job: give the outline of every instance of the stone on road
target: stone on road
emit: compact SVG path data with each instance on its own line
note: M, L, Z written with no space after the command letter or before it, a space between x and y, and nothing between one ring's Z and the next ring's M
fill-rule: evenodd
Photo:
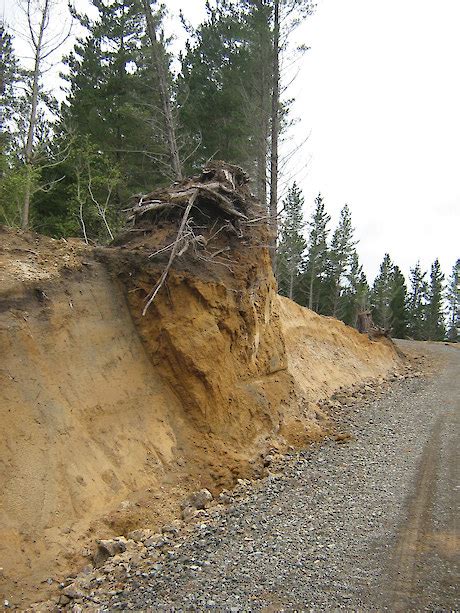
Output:
M411 379L394 383L389 392L369 404L356 404L343 415L341 428L353 436L344 442L328 441L291 456L280 472L250 486L244 498L233 503L225 513L197 525L193 535L171 547L166 556L152 563L150 570L127 580L115 594L99 602L103 610L123 609L226 610L232 611L267 610L322 610L345 609L405 611L414 610L452 610L460 607L458 565L459 546L458 513L460 491L459 468L460 350L452 346L423 343L421 347L437 360L437 372L425 379ZM402 343L403 348L419 347L421 344Z

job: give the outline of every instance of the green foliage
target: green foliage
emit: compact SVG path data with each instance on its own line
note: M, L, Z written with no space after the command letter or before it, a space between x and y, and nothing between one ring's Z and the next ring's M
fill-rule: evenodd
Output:
M389 254L385 254L384 258L381 264L379 273L374 282L370 298L371 302L373 319L375 323L383 329L391 331L392 336L399 338L405 338L407 333L408 315L406 306L407 296L407 291L404 277L398 266L394 265L390 258Z
M375 323L379 326L386 330L390 330L392 323L392 311L391 304L393 297L393 278L394 266L390 258L389 254L386 253L380 266L379 273L374 282L371 295L372 316Z
M328 251L327 243L329 230L328 225L330 221L330 217L325 210L325 203L320 193L315 200L315 208L311 218L308 223L309 233L305 266L303 278L308 307L319 312L319 305L322 297L321 293L321 289L324 283L327 265Z
M302 257L306 247L306 242L303 236L304 221L302 208L303 210L304 199L301 191L294 181L288 192L287 196L283 203L283 215L280 227L280 239L277 251L277 273L280 293L287 296L292 299L299 296L299 274L302 261Z
M0 159L0 223L12 227L20 227L22 219L22 209L24 198L28 184L34 192L37 189L40 178L40 170L28 167L18 162L12 164L7 161L6 156L2 155Z
M6 153L11 142L11 123L17 108L17 85L20 80L20 76L18 63L13 51L11 35L7 31L2 21L0 21L0 154ZM4 171L4 166L0 170Z
M324 305L323 313L337 317L341 317L341 302L340 298L345 287L346 278L349 273L352 262L352 258L355 251L356 241L353 240L354 230L351 220L351 214L348 205L345 205L341 211L338 225L334 232L328 254L328 260L326 270L326 279L325 283L327 300Z
M426 273L421 270L420 264L418 261L416 265L410 272L410 280L411 288L407 300L408 324L408 336L416 340L421 340L425 338L425 316L427 293Z
M232 3L220 0L213 5L207 5L207 20L194 31L181 60L181 71L178 81L178 94L181 122L200 146L199 151L192 161L196 167L212 156L242 165L255 176L258 156L261 147L265 154L269 132L270 102L270 70L272 35L270 23L272 10L268 3L258 2L238 2Z
M444 321L443 302L444 276L437 258L432 265L428 289L425 326L425 337L429 340L439 341L444 339L446 333Z
M85 16L77 15L81 23L90 30L87 39L79 39L73 51L66 60L69 74L65 77L69 84L68 99L62 113L62 124L82 137L89 136L94 144L119 167L125 179L118 193L119 201L124 200L133 193L149 189L154 183L166 182L167 170L164 160L167 156L163 134L159 126L162 120L156 73L152 69L150 50L145 37L145 19L140 0L92 0L92 5L97 11L97 17L91 22Z
M355 250L351 257L351 263L349 271L347 275L347 285L341 298L342 303L343 321L347 324L354 327L357 325L358 313L368 309L370 292L366 277L360 264L357 252Z
M449 279L447 291L448 309L449 318L448 319L448 332L447 336L450 341L455 342L460 342L460 259L457 260L452 269L452 273Z
M56 183L51 191L43 191L38 194L35 205L35 227L40 231L55 237L77 235L97 243L108 243L124 221L120 208L118 192L123 180L120 170L110 157L101 153L89 137L80 137L70 149L69 154L61 164L51 167L46 173L46 177L50 183Z
M407 290L404 276L398 266L395 265L393 269L392 280L392 295L390 303L391 315L391 322L392 336L396 338L405 338L407 334L407 330L408 316L406 308Z

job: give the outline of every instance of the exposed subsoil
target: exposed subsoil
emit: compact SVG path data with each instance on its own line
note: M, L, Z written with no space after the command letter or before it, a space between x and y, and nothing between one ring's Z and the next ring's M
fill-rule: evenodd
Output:
M245 175L237 168L217 162L199 176L150 195L150 204L134 207L134 224L109 248L92 248L77 240L58 240L0 227L0 490L0 599L21 610L31 602L62 595L58 588L68 574L85 569L89 581L98 573L97 540L126 535L141 527L155 531L181 516L181 503L190 493L205 487L215 496L241 479L266 477L269 457L321 440L335 430L328 413L335 407L323 402L337 392L394 377L408 369L408 364L389 339L372 340L332 318L323 318L277 295L269 258L266 213L250 193ZM167 269L176 246L178 255ZM146 308L156 286L155 300Z
M459 581L458 472L460 377L460 350L447 344L399 342L402 349L426 354L432 366L432 373L422 378L396 378L392 384L372 387L380 396L375 400L363 389L353 395L338 395L328 403L334 414L340 435L270 463L270 475L259 482L241 482L231 494L229 507L210 509L187 530L170 528L165 531L165 543L150 548L137 544L146 553L131 564L114 557L89 584L88 595L77 600L85 610L221 610L236 611L265 610L378 610L409 611L456 610L460 605Z

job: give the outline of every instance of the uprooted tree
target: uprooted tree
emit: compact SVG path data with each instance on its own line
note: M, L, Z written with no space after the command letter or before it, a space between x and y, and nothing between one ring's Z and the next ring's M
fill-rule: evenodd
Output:
M145 314L163 286L176 259L191 251L193 256L200 261L219 266L224 266L232 272L232 261L229 253L231 249L227 242L221 240L222 236L233 237L243 240L247 238L246 228L258 226L262 229L261 236L265 236L268 218L266 210L252 196L248 187L249 177L240 167L222 162L213 162L203 169L201 175L187 179L169 188L161 188L145 195L136 196L134 206L127 210L130 227L127 232L147 232L165 222L172 223L178 229L172 240L148 256L152 258L169 253L169 257L157 281L146 297L143 312ZM262 248L269 245L261 240L257 246Z

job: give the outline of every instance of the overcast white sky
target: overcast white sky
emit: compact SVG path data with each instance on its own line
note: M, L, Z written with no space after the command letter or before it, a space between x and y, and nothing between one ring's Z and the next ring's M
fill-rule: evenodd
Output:
M304 56L301 72L291 92L296 96L295 114L302 119L295 129L295 137L300 141L310 133L310 137L291 167L306 196L306 216L310 215L315 195L320 191L335 222L344 203L350 204L359 245L358 249L368 277L372 280L386 250L406 275L418 258L427 270L435 257L439 257L446 275L460 254L460 6L460 0L317 0L317 12L299 29L298 38L312 49ZM204 16L204 0L165 0L172 16L182 8L189 21L196 23ZM0 12L10 24L15 21L14 0L0 0ZM183 43L184 37L174 20L169 23L178 32L177 48Z

